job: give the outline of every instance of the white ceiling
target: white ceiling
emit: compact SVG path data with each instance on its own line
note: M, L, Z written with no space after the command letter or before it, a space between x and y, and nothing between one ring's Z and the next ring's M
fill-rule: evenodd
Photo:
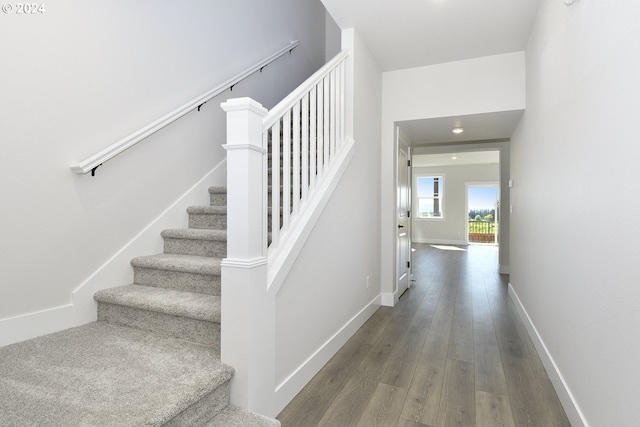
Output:
M474 152L462 152L434 154L421 154L412 156L412 166L415 167L468 165L479 164L499 164L499 151L476 151Z
M524 50L540 0L328 0L321 0L340 28L355 28L373 54L384 71L388 71L512 52Z
M539 0L321 0L340 28L355 28L383 70L389 71L525 50L530 31L539 5ZM490 139L510 138L522 112L516 112L412 121L400 124L415 143L450 142ZM450 133L454 123L465 128L465 132L459 136Z
M510 138L523 112L518 110L502 112L449 117L406 121L398 123L402 129L414 144L453 143L457 142L490 140ZM464 132L460 134L453 134L452 129L456 127L462 127Z

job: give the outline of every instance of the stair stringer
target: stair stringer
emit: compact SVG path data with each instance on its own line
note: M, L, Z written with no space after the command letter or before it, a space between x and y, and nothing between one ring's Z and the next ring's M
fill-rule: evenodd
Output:
M319 183L302 205L299 214L293 217L289 226L280 236L280 242L277 248L270 248L268 252L267 285L268 293L275 296L278 292L320 217L331 196L338 185L342 176L348 167L354 155L355 141L348 137L343 146Z

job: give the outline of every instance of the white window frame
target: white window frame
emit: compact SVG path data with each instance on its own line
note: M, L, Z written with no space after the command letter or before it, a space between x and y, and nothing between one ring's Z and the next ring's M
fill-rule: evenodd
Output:
M444 173L423 173L415 175L414 190L416 196L414 217L416 220L433 221L440 221L445 220L445 211L444 206L446 187L445 189L446 181L446 177ZM421 216L419 208L421 198L419 192L419 187L418 183L421 178L439 178L439 184L437 200L439 201L439 206L440 216Z

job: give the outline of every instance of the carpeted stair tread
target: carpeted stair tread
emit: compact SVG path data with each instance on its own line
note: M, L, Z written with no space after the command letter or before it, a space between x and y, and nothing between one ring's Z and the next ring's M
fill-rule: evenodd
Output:
M214 275L220 275L220 265L221 259L217 258L189 255L169 254L156 254L152 255L135 257L131 261L131 266L136 267L192 273Z
M190 292L132 284L98 291L94 296L95 301L118 305L175 316L220 323L220 297L214 295Z
M226 214L227 209L226 206L191 206L187 208L187 214Z
M226 194L227 192L227 187L223 186L212 186L208 188L208 192L211 194Z
M164 254L175 254L222 258L226 257L227 253L227 230L204 228L184 228L182 229L171 229L162 231L161 236L164 240Z
M227 231L225 230L204 229L186 228L180 229L169 229L161 231L161 235L163 238L186 239L202 240L221 241L227 241Z
M207 229L227 229L226 196L225 194L224 197L213 197L212 195L210 202L211 206L191 206L187 208L188 218L188 228ZM225 198L224 202L220 199Z
M202 399L226 388L233 373L233 369L224 365L213 354L210 347L131 328L112 325L104 322L96 322L86 325L0 348L0 426L160 426L184 419L184 415ZM228 395L227 391L220 394L219 401Z
M280 427L281 423L277 420L270 418L264 416L233 405L229 405L214 418L204 425L204 427L227 427L231 426L254 427Z

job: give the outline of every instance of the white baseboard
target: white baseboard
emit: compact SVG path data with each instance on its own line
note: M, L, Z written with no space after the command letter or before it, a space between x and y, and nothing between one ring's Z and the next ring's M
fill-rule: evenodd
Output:
M288 377L277 386L275 392L275 414L279 413L338 351L376 311L381 306L381 296L378 295L340 329Z
M381 296L381 305L389 307L394 307L397 300L396 297L396 293L381 293L380 298Z
M33 338L69 328L73 326L73 306L70 304L62 306L0 320L0 347L27 340Z
M97 317L97 305L92 296L99 290L131 283L133 275L130 262L133 257L161 252L163 243L160 233L163 229L178 228L187 221L186 207L193 205L202 204L204 199L208 205L208 187L216 185L223 185L226 181L226 160L223 160L152 221L93 273L72 292L73 320L73 325L77 326L95 321Z
M588 424L575 399L557 366L553 358L550 354L542 338L539 334L515 290L509 282L508 287L508 293L517 309L520 316L538 353L564 409L570 422L573 427L588 427Z

